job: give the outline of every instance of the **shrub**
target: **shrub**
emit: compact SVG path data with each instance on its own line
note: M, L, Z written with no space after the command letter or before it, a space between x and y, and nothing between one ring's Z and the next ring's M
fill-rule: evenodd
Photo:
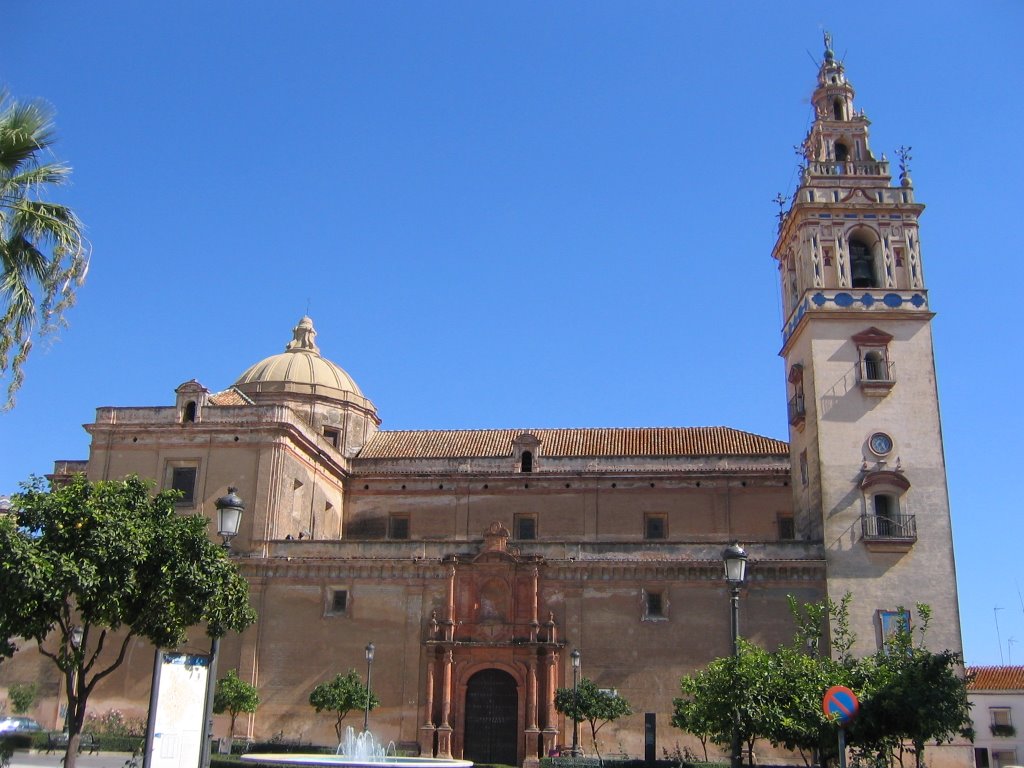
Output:
M8 691L8 697L10 700L12 709L15 714L24 714L28 712L36 701L38 687L36 683L15 683L9 686Z

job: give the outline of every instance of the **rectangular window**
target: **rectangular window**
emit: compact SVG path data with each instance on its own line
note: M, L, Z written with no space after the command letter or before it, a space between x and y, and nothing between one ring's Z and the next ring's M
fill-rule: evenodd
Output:
M665 514L645 514L644 519L644 539L653 540L665 539L667 536L667 522Z
M338 614L342 614L347 611L348 594L347 590L333 590L332 594L331 613Z
M183 494L177 503L190 505L195 503L195 488L196 484L197 468L193 466L181 466L177 467L172 466L170 488L179 491Z
M975 768L989 768L989 760L988 749L983 747L976 747L974 751L975 753Z
M778 532L779 540L786 541L796 540L794 517L791 515L780 514L778 517Z
M1016 750L992 750L992 761L995 768L1005 768L1008 766L1017 764Z
M520 540L535 540L537 536L537 522L536 515L532 514L516 514L514 517L514 538Z
M340 440L340 434L339 430L333 428L325 427L323 429L323 436L333 447L338 448Z
M663 607L663 598L661 593L657 592L646 592L646 618L664 618Z
M991 707L989 708L992 727L993 726L1012 726L1011 713L1011 709L1008 707Z
M392 515L389 517L388 538L399 540L406 540L410 538L409 523L409 517L405 515Z

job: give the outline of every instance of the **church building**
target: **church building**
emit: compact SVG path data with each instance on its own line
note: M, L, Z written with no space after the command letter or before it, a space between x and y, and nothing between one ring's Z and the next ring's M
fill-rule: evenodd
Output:
M781 216L773 251L786 316L779 343L786 370L779 382L779 409L788 408L789 442L724 427L388 431L375 406L343 368L341 339L319 338L310 317L268 342L269 357L245 368L230 387L214 392L195 379L179 385L166 406L98 408L87 462L59 462L55 475L83 470L92 481L136 474L182 492L181 511L215 517L214 502L234 487L246 507L231 555L250 585L258 623L221 643L219 675L231 669L258 688L262 703L255 715L239 717L237 735L334 743L332 723L307 703L312 687L352 668L366 677L366 645L373 644L372 686L382 705L369 714L374 734L416 753L519 766L572 742L571 725L554 709L555 690L573 685L572 653L579 650L580 674L628 699L635 712L601 730L605 749L643 756L646 728L656 727L659 750L688 740L669 725L679 678L731 653L730 602L721 553L738 542L750 556L741 598L741 635L768 648L791 641L795 629L787 604L853 595L851 622L862 655L877 650L901 607L928 602L939 619L929 632L930 646L961 651L951 528L931 333L931 311L919 238L920 205L903 155L895 183L888 160L869 148L869 119L855 106L854 89L827 42L811 98L813 113L797 187ZM96 713L114 707L142 717L148 701L153 649L139 642L125 668L105 682L91 702ZM28 647L0 670L0 687L37 664L39 679L53 675ZM37 714L50 728L57 722L59 689L55 677ZM217 720L217 735L226 735L227 718Z

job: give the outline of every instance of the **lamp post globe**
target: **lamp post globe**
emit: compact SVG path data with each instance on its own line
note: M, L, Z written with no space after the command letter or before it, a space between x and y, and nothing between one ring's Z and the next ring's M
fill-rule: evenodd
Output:
M214 502L217 514L217 523L218 533L223 537L223 548L230 551L230 540L238 534L242 514L245 508L243 501L237 494L237 488L229 486L227 495L220 497Z

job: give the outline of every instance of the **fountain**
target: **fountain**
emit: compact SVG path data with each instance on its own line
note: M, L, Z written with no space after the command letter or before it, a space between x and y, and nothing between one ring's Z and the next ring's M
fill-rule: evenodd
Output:
M353 728L349 725L335 755L323 754L254 753L242 755L241 760L260 763L291 764L305 766L325 766L329 768L469 768L474 764L470 761L456 759L425 757L405 757L396 755L394 742L390 742L387 746L377 742L372 733L365 731L357 734Z

